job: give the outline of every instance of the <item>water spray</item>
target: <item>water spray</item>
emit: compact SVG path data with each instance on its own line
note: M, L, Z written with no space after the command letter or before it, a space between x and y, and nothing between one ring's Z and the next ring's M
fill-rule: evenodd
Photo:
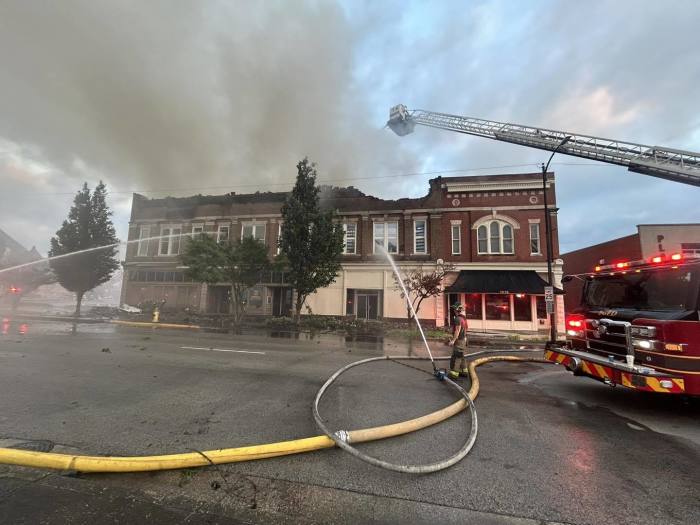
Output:
M435 374L440 378L438 370L433 356L419 320L401 276L399 270L389 252L385 249L383 245L378 245L379 249L386 257L394 272L397 281L402 290L408 306L413 316L427 351Z
M71 256L103 250L133 243L148 242L152 240L160 240L165 238L184 237L182 236L190 237L194 235L194 233L182 233L173 235L172 234L128 240L101 246L89 248L68 253L44 258L29 262L2 269L0 269L0 274L31 266L44 263L55 260L66 258Z

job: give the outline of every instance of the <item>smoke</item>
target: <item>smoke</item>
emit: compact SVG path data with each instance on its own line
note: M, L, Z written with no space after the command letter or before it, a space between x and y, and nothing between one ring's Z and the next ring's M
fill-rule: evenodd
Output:
M172 188L257 181L261 183L294 180L296 162L305 154L317 162L324 175L336 177L376 170L379 164L398 170L415 167L413 159L398 155L394 139L382 130L354 78L354 41L357 37L340 7L327 3L255 2L213 3L157 1L112 3L71 1L63 2L4 2L0 8L0 56L5 74L0 86L0 136L13 141L40 145L46 158L64 172L74 172L75 158L113 180L121 188Z
M516 2L359 3L244 1L176 2L163 0L98 2L67 0L60 2L0 2L0 178L0 226L29 246L45 246L69 208L71 196L53 197L41 193L72 192L85 180L105 179L110 190L164 190L160 193L187 194L173 189L219 186L212 194L243 185L258 185L237 191L281 190L294 180L296 162L306 155L318 164L320 181L459 168L532 163L509 171L533 171L544 158L540 151L424 128L402 140L382 128L389 106L398 103L439 111L575 131L678 148L699 150L700 120L696 101L700 75L694 24L700 14L700 3L679 0L671 10L664 3L612 1L588 3L531 3L526 10ZM633 231L636 222L695 221L692 191L647 177L628 177L622 168L579 168L556 165L562 245L583 245ZM388 198L425 195L428 177L365 180L357 185L365 192ZM123 237L130 195L112 194L119 233ZM619 211L611 222L610 209Z

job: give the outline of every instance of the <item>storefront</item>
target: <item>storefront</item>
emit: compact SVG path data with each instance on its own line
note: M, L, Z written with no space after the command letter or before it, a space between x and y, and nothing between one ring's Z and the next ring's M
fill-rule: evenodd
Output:
M548 323L543 294L546 283L535 271L499 270L462 270L453 283L445 289L444 300L445 324L451 324L449 317L450 305L457 303L464 305L467 318L471 329L524 330L530 331L548 328Z

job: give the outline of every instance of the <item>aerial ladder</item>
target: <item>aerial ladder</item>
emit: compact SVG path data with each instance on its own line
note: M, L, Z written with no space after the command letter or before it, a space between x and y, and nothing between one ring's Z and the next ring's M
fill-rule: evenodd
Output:
M500 122L417 109L411 110L401 104L391 108L389 120L386 125L401 137L412 133L417 124L511 143L627 167L629 171L700 187L700 153L675 149L659 146L652 146L532 126Z

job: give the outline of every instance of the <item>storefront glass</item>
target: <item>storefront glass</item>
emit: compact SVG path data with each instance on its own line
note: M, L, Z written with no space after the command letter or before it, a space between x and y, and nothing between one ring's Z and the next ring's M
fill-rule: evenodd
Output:
M509 321L511 320L510 311L510 294L487 294L485 299L486 307L486 320L494 320Z
M513 297L514 321L532 321L531 296L526 294L515 294Z
M467 319L471 319L482 320L482 294L473 293L471 294L465 294L464 307L465 305L465 312Z

